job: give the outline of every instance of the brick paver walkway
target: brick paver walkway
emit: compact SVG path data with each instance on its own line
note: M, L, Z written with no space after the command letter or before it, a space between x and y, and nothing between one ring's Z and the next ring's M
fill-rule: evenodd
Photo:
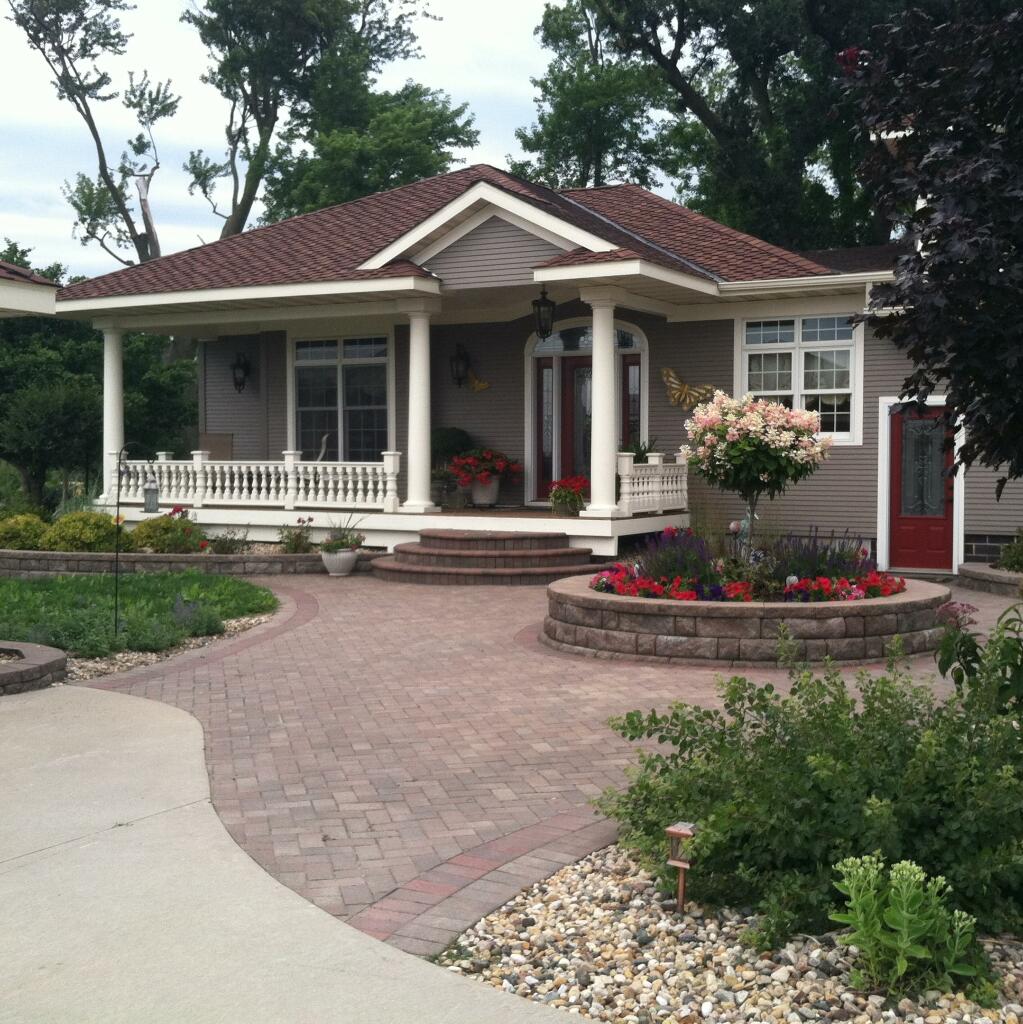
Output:
M591 812L586 802L607 786L619 784L632 751L605 726L610 715L680 699L714 703L714 671L588 659L549 651L535 640L545 605L544 588L432 587L384 582L360 576L343 580L315 577L268 581L282 598L282 611L269 623L238 638L146 668L88 684L171 703L190 712L204 725L214 807L238 844L275 877L324 909L412 953L431 953L518 890L612 840L614 829ZM991 618L1006 601L963 592ZM783 675L757 670L757 678Z

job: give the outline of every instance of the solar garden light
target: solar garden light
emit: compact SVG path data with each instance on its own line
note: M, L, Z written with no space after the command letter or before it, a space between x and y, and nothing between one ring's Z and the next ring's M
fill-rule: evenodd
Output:
M680 913L684 911L685 905L686 871L690 868L690 862L684 858L681 846L683 840L692 838L696 830L695 824L688 822L678 822L665 829L670 846L667 864L677 869L678 874L677 889L677 908Z

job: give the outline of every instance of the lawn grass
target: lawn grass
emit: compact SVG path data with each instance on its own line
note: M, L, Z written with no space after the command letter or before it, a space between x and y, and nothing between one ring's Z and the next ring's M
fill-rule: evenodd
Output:
M224 620L273 611L278 602L269 590L235 578L187 572L121 575L120 582L120 628L115 636L113 624L114 580L110 575L67 576L48 579L0 579L0 640L37 643L57 647L80 657L102 657L121 651L163 651L190 637L215 635L224 632Z

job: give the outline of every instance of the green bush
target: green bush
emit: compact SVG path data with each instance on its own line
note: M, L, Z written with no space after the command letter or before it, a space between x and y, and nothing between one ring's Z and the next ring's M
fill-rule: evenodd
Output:
M76 552L110 552L114 550L116 536L119 529L121 533L121 550L131 549L131 534L116 525L112 516L94 511L80 511L70 513L58 519L47 528L41 539L42 550Z
M166 554L178 554L197 553L209 545L206 536L200 526L185 515L167 514L141 521L131 532L132 542L136 550L146 549L155 553Z
M1023 529L1017 531L1017 534L1013 541L1003 547L998 559L995 564L996 568L1014 572L1023 572Z
M0 520L0 549L30 551L40 549L43 536L47 529L47 524L38 516L31 514L19 514Z
M434 466L446 465L452 457L463 453L474 447L474 442L472 438L465 430L455 427L437 427L431 431L431 456Z
M240 554L246 552L248 545L247 530L240 530L228 529L208 538L209 543L208 550L211 554L224 555Z
M846 896L846 911L831 914L832 920L850 926L850 932L841 937L844 944L857 947L856 966L851 978L854 987L880 989L897 997L908 995L919 996L926 990L955 991L962 988L973 989L988 972L987 958L975 935L975 918L949 906L950 888L941 876L927 878L925 871L910 861L900 861L886 874L884 861L877 856L849 857L835 866L841 878L834 886Z
M621 824L621 838L669 888L675 882L666 866L665 827L680 819L697 822L698 830L687 846L693 865L688 881L693 897L712 904L755 907L764 917L754 941L772 945L794 932L826 929L832 899L830 866L845 858L879 852L889 860L908 858L951 882L958 907L972 914L989 930L1018 929L1023 923L1023 749L1011 715L998 714L996 677L979 675L970 688L940 704L892 663L885 674L857 679L860 700L836 669L798 674L788 697L738 676L721 684L723 711L676 703L666 714L633 712L611 723L628 740L656 740L657 751L641 750L626 791L606 791L598 807Z
M0 579L0 636L15 641L53 645L81 657L98 657L124 650L161 651L176 645L186 637L222 634L225 620L274 610L277 603L271 591L236 578L209 576L198 573L155 573L122 576L120 583L121 627L116 637L113 630L113 579L109 576L77 576L30 580Z
M313 552L315 548L312 539L312 530L313 516L297 518L295 526L286 525L279 529L278 536L282 554L305 554Z

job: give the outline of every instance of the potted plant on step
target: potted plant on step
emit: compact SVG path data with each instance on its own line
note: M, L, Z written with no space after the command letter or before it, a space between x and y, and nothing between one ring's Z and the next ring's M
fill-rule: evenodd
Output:
M553 513L560 516L573 516L578 514L585 505L585 495L589 488L589 481L584 475L566 477L553 481L550 485L548 497Z
M452 458L450 466L460 486L470 486L472 502L475 507L491 507L496 504L502 479L516 480L521 476L522 466L503 453L493 449L483 448L472 450Z
M334 576L347 576L354 570L358 560L358 551L365 539L364 535L357 532L355 528L358 524L349 519L343 526L331 528L326 540L319 545L321 559L329 575Z

